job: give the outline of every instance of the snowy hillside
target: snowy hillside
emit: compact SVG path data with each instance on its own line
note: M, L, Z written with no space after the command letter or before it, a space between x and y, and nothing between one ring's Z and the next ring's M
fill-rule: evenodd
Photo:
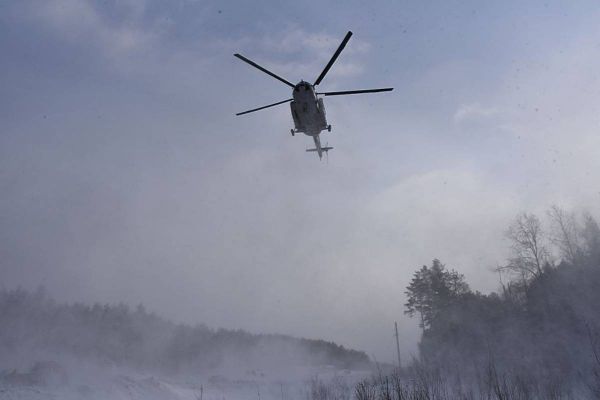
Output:
M108 305L58 304L44 295L42 290L32 294L23 290L0 291L0 399L193 399L212 400L235 399L305 399L309 391L323 382L342 391L349 391L352 383L367 374L371 364L364 353L320 340L300 339L282 335L251 334L243 331L214 330L202 325L194 326L175 324L146 311L140 306L134 312L124 305Z

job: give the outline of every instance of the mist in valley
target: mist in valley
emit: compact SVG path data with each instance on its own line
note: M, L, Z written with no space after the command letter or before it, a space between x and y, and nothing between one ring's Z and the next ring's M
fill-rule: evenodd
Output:
M203 325L176 324L149 312L140 304L133 311L125 304L61 304L48 297L42 287L34 292L19 289L0 292L0 344L1 348L0 383L6 396L26 396L29 390L34 398L58 396L96 398L131 396L149 398L176 398L181 391L183 398L245 398L251 394L263 398L305 398L310 390L310 382L321 379L327 382L343 379L347 384L365 375L372 368L369 358L364 352L348 349L330 342L270 334L253 334L240 330L211 329Z

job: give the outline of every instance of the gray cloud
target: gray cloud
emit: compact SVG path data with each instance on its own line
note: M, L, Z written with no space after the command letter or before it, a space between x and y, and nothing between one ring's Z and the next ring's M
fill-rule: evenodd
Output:
M292 11L269 10L283 20L269 24L273 16L209 3L179 2L167 7L154 2L111 3L58 1L41 3L12 3L4 8L1 70L3 131L0 137L0 243L2 283L7 287L44 285L59 299L140 302L171 318L211 325L324 338L363 349L383 360L393 361L392 321L400 319L404 353L414 351L418 330L415 323L402 317L403 291L414 269L436 257L464 273L476 289L493 290L498 280L489 270L504 259L502 233L512 216L523 210L539 212L553 202L597 212L598 130L597 58L594 45L599 36L593 17L579 16L581 31L568 31L557 43L552 23L529 29L507 9L495 10L513 22L539 52L533 54L503 26L490 26L481 42L471 39L481 28L464 6L444 20L431 9L415 7L396 23L396 6L381 10L362 4L354 27L345 26L342 18L324 30L321 17L307 27L294 20ZM327 112L335 130L324 139L335 147L328 165L304 154L309 138L289 136L290 119L286 107L235 119L234 112L289 97L287 88L234 60L231 53L239 51L293 79L313 79L348 27L357 33L323 87L344 88L395 85L396 91L388 95L327 99Z

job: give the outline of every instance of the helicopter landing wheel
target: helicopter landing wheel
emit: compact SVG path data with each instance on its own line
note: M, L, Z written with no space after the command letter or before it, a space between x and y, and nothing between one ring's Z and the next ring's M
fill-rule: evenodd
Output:
M327 128L328 132L331 132L331 127L332 129L331 125L328 125Z
M291 129L290 131L292 136L296 136L295 135L294 129Z

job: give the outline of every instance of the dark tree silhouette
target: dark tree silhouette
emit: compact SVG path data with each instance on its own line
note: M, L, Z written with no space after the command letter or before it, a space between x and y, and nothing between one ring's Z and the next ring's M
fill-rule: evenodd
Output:
M438 259L434 259L431 268L424 266L414 274L413 278L410 284L406 289L407 300L405 313L411 317L418 313L420 318L420 327L426 329L431 325L431 321L435 318L437 314L450 304L461 296L469 292L469 288L462 275L453 270L449 271L445 269L445 267Z

